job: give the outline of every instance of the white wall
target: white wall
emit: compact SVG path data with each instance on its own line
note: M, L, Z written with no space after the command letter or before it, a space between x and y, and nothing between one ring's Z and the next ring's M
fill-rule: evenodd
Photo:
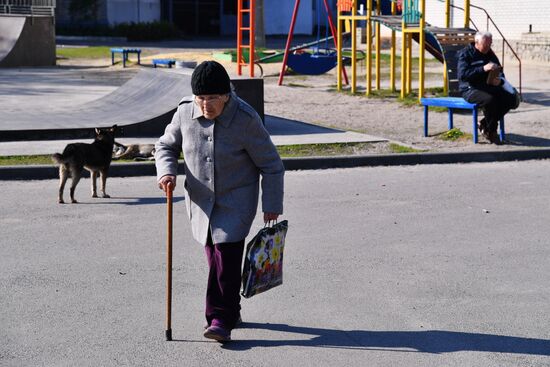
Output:
M471 0L471 4L484 8L488 13L507 40L521 40L521 34L529 32L529 24L531 24L533 32L537 32L550 31L550 0ZM441 27L445 27L445 2L438 0L426 0L426 21L431 25ZM470 17L478 28L481 30L488 30L493 33L493 39L501 39L500 35L492 25L487 29L487 18L484 12L478 9L472 7L470 11ZM451 8L451 27L460 28L464 26L464 13L462 10ZM453 0L452 3L460 8L464 8L464 0ZM386 27L382 27L381 31L383 36L388 36L392 32ZM470 28L475 28L471 24Z
M288 34L295 2L294 0L280 0L276 1L264 0L265 32L268 35L284 35ZM313 19L312 0L301 0L294 32L294 34L304 34L311 35L313 27Z
M484 8L502 32L505 38L509 40L517 40L521 39L521 34L529 32L529 24L533 25L533 32L550 31L550 23L549 19L550 9L550 0L472 0L471 4ZM426 7L427 21L431 24L439 26L445 26L444 7L445 3L437 0L426 0ZM491 25L487 28L487 18L484 12L472 7L470 10L470 16L475 24L480 30L488 30L493 33L493 37L497 39L501 38L495 28ZM452 27L464 27L464 14L461 10L453 9ZM453 4L462 8L464 7L464 0L452 0Z
M107 18L110 25L126 22L131 22L138 23L158 21L160 20L160 0L107 0Z

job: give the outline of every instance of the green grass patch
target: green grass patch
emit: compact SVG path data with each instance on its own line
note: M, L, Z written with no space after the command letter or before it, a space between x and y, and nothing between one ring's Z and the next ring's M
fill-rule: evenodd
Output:
M395 143L390 143L389 146L390 150L394 153L413 153L424 152L427 150L420 150L405 146Z
M21 156L0 156L0 166L17 165L54 165L50 155L23 155Z
M101 46L90 46L88 47L57 47L56 52L57 57L61 58L76 59L111 59L111 53L110 49L115 47ZM136 62L137 58L137 54L130 53L128 63ZM152 54L151 51L146 50L142 50L141 57L143 57ZM122 59L122 54L118 53L115 56L115 62L120 62Z
M281 157L327 156L338 155L353 155L359 150L365 150L372 146L372 143L335 143L333 144L306 144L292 145L278 146L277 149Z
M284 55L281 50L268 50L264 48L255 48L255 62L265 57L274 56L265 60L261 63L273 63L282 62ZM221 52L212 54L214 58L219 60L237 62L237 50L232 49ZM249 62L249 49L243 49L243 55L244 62Z
M110 58L111 56L110 47L104 46L92 46L88 47L59 47L56 52L58 57L69 58L69 59L74 58L93 59Z
M472 139L472 134L466 133L457 128L453 128L453 129L447 131L441 134L440 137L443 140L450 141L454 141L467 139L468 140Z

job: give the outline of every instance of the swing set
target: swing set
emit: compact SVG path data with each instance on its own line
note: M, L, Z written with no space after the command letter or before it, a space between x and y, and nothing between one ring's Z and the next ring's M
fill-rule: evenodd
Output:
M338 63L336 29L332 20L332 15L327 0L322 0L324 5L325 25L325 37L321 39L321 0L317 0L316 12L317 14L317 36L315 41L295 47L291 47L296 21L300 4L300 0L296 0L294 8L287 40L283 60L282 67L279 76L278 85L282 85L284 75L288 67L300 74L311 75L318 75L323 74L336 67ZM348 81L346 71L342 67L341 72L347 85ZM303 51L313 45L312 52ZM329 47L329 42L332 38L334 47ZM331 36L328 33L330 28Z

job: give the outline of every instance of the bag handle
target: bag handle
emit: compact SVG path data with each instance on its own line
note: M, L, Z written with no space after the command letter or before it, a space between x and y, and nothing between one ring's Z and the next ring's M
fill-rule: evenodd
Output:
M264 222L264 228L263 226L264 230L266 228L275 226L278 222L278 220L276 219L274 220L269 220L266 222ZM272 223L274 224L271 224Z

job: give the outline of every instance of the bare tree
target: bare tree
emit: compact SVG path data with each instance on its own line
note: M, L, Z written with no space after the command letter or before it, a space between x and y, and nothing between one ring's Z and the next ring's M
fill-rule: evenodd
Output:
M264 0L256 0L255 28L255 47L265 48L266 46L265 30L264 15Z

